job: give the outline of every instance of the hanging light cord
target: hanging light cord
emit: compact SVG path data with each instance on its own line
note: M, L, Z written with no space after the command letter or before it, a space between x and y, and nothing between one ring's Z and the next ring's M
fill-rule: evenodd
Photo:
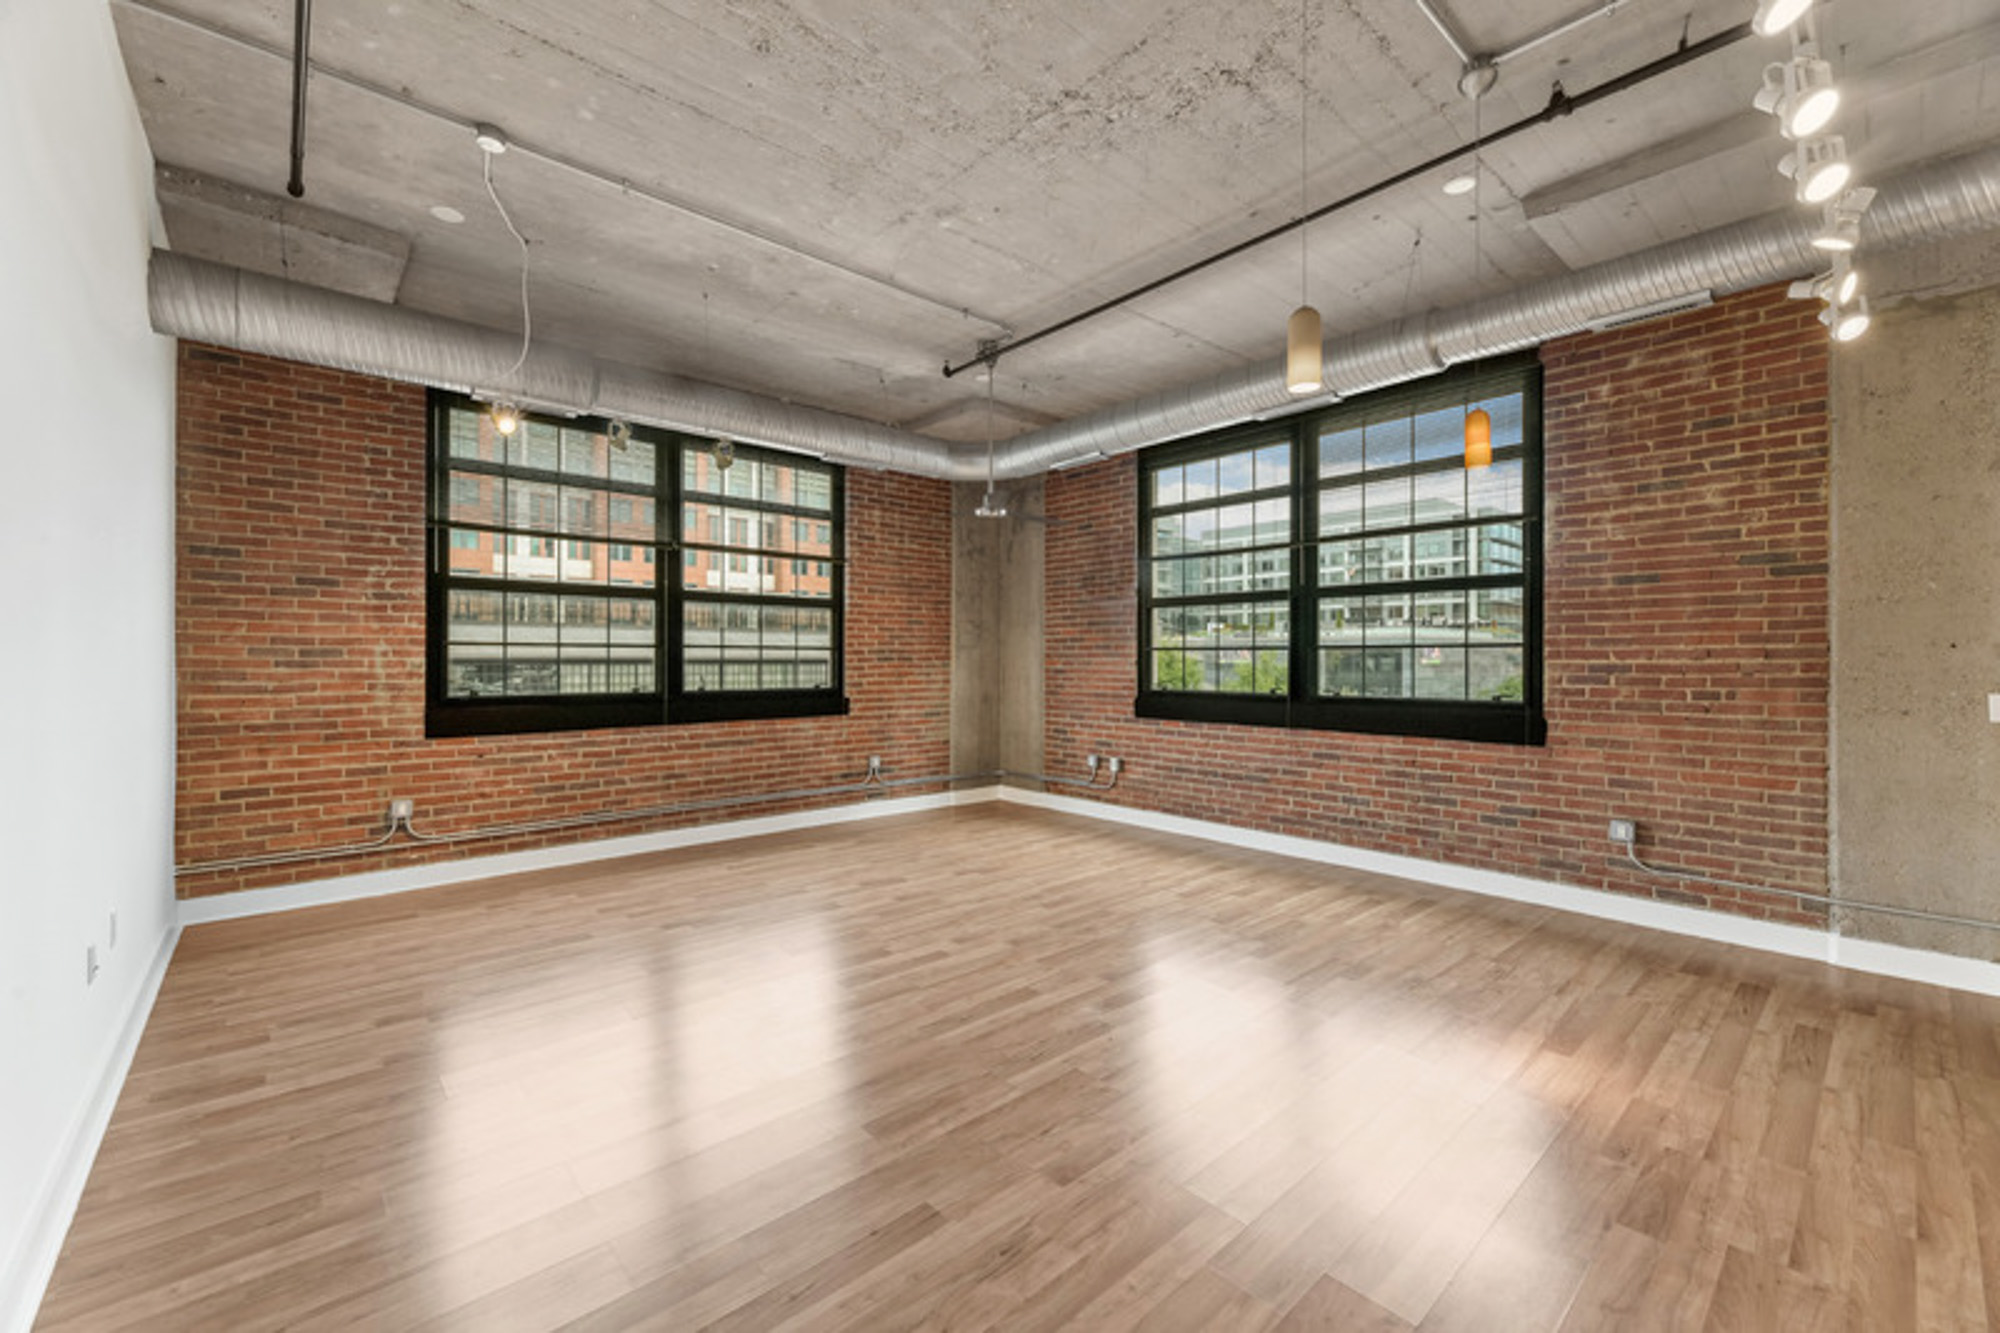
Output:
M1307 215L1309 211L1308 182L1308 129L1309 83L1307 67L1308 33L1308 0L1301 0L1300 15L1299 71L1300 89L1300 227L1301 249L1301 306L1308 305L1309 273Z
M1474 113L1474 184L1472 194L1475 236L1474 301L1483 296L1483 247L1481 234L1483 207L1482 112L1483 88L1473 93Z
M520 286L522 313L522 339L520 352L512 366L502 374L501 379L511 379L525 363L531 341L531 317L529 301L529 246L525 238L513 222L494 185L491 170L493 153L482 151L482 176L486 191L507 228L519 245L521 255L520 274Z

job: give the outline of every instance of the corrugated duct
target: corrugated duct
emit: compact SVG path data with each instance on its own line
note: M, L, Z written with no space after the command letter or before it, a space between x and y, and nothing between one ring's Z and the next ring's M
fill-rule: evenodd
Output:
M985 478L984 457L911 432L664 373L600 361L573 349L536 344L520 369L504 383L494 382L519 351L516 336L156 250L150 276L151 322L160 333L408 382L505 395L527 406L619 418L807 452L846 464L968 481ZM1330 390L1347 396L1429 375L1448 366L1535 345L1629 311L1698 292L1727 293L1811 272L1825 261L1810 245L1814 218L1803 209L1788 209L1459 306L1329 341L1324 350ZM999 446L996 475L1018 478L1075 460L1120 453L1293 406L1278 358L1163 391L1021 435ZM2000 225L2000 144L1908 170L1883 185L1862 226L1863 252L1897 248Z

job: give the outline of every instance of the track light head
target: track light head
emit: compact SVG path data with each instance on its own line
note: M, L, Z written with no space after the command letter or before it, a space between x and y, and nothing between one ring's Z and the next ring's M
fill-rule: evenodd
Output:
M1778 171L1794 182L1796 197L1800 203L1821 204L1841 194L1851 177L1851 168L1845 159L1843 137L1835 135L1800 140L1793 152L1780 159Z
M1788 295L1795 299L1818 299L1836 307L1848 305L1860 292L1860 275L1851 265L1847 255L1836 255L1830 271L1814 278L1795 281L1788 289Z
M1834 85L1831 65L1812 54L1811 43L1800 43L1800 52L1791 60L1768 65L1764 72L1763 84L1753 99L1753 106L1778 118L1781 133L1789 140L1810 138L1826 127L1839 107L1841 94Z
M1857 299L1852 306L1827 305L1819 315L1821 322L1827 325L1834 340L1842 343L1854 341L1867 332L1872 322L1872 316L1867 298L1863 296Z
M1859 187L1847 191L1837 199L1826 203L1821 227L1811 240L1814 247L1830 253L1850 253L1858 246L1860 222L1876 195L1876 190L1866 187Z
M1759 36L1771 36L1791 26L1807 13L1812 4L1812 0L1759 0L1752 22L1753 31Z

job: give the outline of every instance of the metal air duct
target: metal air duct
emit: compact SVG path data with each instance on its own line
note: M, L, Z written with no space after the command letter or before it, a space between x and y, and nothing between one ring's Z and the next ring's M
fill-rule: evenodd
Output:
M625 419L813 453L844 464L964 481L984 480L983 458L911 432L668 374L599 361L575 350L537 344L508 384L491 382L519 350L513 335L156 250L150 277L151 318L157 332L406 382L508 393L524 404ZM1324 347L1329 389L1345 396L1423 377L1443 368L1574 334L1612 316L1697 292L1730 292L1808 273L1825 261L1809 244L1818 218L1788 209L1459 306L1332 340ZM1292 407L1280 358L1195 381L1015 437L999 446L994 473L1003 478L1026 477L1072 461L1120 453ZM1883 186L1862 225L1863 246L1879 252L2000 225L2000 143L1913 169Z

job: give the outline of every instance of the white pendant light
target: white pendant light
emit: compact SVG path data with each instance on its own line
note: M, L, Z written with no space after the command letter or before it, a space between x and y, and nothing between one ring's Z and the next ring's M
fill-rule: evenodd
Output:
M518 430L521 423L520 409L510 402L501 401L491 404L490 415L495 429L501 436L513 436Z

